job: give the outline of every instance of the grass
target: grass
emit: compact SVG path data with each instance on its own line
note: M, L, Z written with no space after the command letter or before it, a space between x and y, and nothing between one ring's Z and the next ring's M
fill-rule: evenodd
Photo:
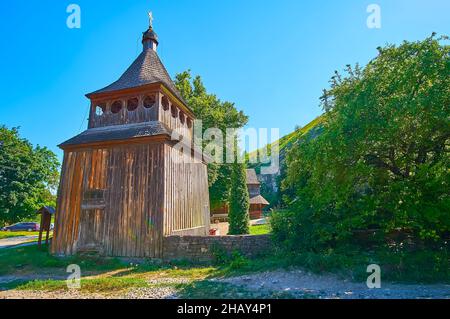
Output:
M89 271L118 269L119 268L124 268L126 265L119 260L114 258L108 258L82 257L76 256L65 258L59 258L49 254L47 245L43 245L40 249L36 246L26 246L0 250L0 275L7 274L11 274L17 272L23 272L49 269L54 268L60 268L64 271L67 266L71 264L77 264L85 270Z
M144 260L139 265L127 263L116 259L110 259L78 256L67 258L58 258L49 254L46 249L40 250L36 247L28 246L29 247L14 248L0 251L0 273L17 274L46 274L57 275L64 279L68 275L65 271L67 266L72 263L80 265L82 277L80 293L92 293L109 294L124 293L132 288L151 287L162 285L172 287L177 290L180 297L194 299L225 298L239 299L244 298L293 298L290 294L283 292L272 292L250 291L241 286L233 285L212 280L214 278L231 276L273 269L279 269L286 260L268 257L253 260L237 255L223 264L204 266L181 263L156 264L150 260ZM68 290L65 279L39 280L25 280L18 276L19 280L1 285L7 289L45 291L51 292ZM153 279L162 282L155 284L148 282ZM187 280L183 283L177 283L176 279ZM165 278L170 279L168 283L163 282ZM285 264L286 268L290 264Z
M149 282L147 277L157 276L159 272L153 271L140 276L130 274L125 277L118 277L110 276L106 277L81 279L79 292L84 293L91 293L110 294L125 293L131 289L139 288L172 287L178 291L178 296L183 299L243 299L266 298L294 298L289 293L283 292L265 292L245 289L245 287L211 280L210 278L200 277L187 277L191 280L185 283L164 283L164 282L153 284ZM69 289L65 280L36 280L25 282L15 282L4 288L11 289L49 292L68 291Z
M212 267L202 267L180 268L176 266L165 265L157 266L156 265L142 265L130 267L123 265L122 268L107 272L83 276L82 270L81 286L80 291L90 293L109 293L122 292L132 288L166 286L175 287L180 289L191 284L191 282L203 280L213 274L216 269ZM9 289L47 291L67 291L68 287L65 279L58 280L52 279L49 280L15 281L4 287ZM185 279L187 283L180 284L176 282L164 282L164 278L173 279ZM161 281L160 283L148 283L152 278ZM204 293L208 295L209 291Z
M294 143L307 134L313 129L317 127L322 124L325 120L325 115L321 115L309 123L305 126L289 134L282 137L278 140L280 154L284 154L289 147ZM255 157L262 150L257 150L248 154L249 158ZM261 166L261 164L258 164L254 167L256 168ZM273 147L274 143L270 146Z
M209 276L213 276L216 272L218 268L211 266L202 267L194 266L185 266L185 268L180 268L177 266L173 266L175 267L165 270L164 274L158 273L159 276L170 278L189 278L192 280L196 280L205 278Z
M184 263L168 263L162 264L149 260L143 260L138 263L131 263L115 258L103 258L92 256L78 256L59 258L48 253L48 247L44 247L38 250L37 246L29 246L0 250L0 275L16 275L18 279L6 284L2 284L2 288L22 290L55 291L61 291L68 290L65 278L70 274L66 272L66 267L71 264L78 264L81 269L81 292L94 293L103 293L107 294L125 291L131 288L149 287L160 285L166 285L176 287L180 289L194 281L200 281L213 276L217 271L217 267L209 266L196 266ZM187 280L186 284L171 283L153 284L147 283L151 279L161 280L165 278ZM58 279L42 280L29 280L27 276L31 278L36 275L48 275L49 278L53 277ZM205 295L209 295L209 292L205 291Z
M80 292L97 293L110 293L122 291L132 288L136 288L148 286L146 281L144 278L134 277L106 277L102 278L86 279L81 279L80 284ZM21 290L51 291L60 291L69 290L69 289L65 280L33 280L35 281L30 281L16 287L14 289Z
M168 287L172 287L178 290L181 298L197 299L228 298L232 297L247 298L254 297L253 293L241 287L225 283L215 282L210 280L203 276L186 277L186 275L192 274L192 272L187 273L182 270L172 270L170 273L162 272L163 277L159 276L161 271L151 271L138 275L135 273L130 273L123 277L107 276L99 278L91 278L81 279L80 286L80 292L85 293L105 293L109 294L113 293L124 292L132 288L157 287L163 286ZM67 291L69 289L65 280L36 280L32 281L19 283L17 282L11 287L17 290L52 291ZM187 278L190 280L186 283L165 283L163 282L155 284L149 283L148 278L155 277L160 279L166 276L169 278Z
M250 226L250 235L258 235L269 234L271 231L270 225L268 224L264 224L266 225L256 225Z
M7 289L46 291L64 291L68 290L65 278L69 275L66 271L66 267L70 264L78 264L81 269L81 293L97 293L110 294L127 291L132 288L149 287L160 285L170 286L180 291L180 296L188 298L216 298L237 296L237 298L250 298L252 294L239 287L223 283L213 282L209 279L239 273L238 269L248 263L239 256L239 262L233 260L223 265L194 265L187 263L156 263L150 260L142 260L139 264L127 262L112 258L101 258L85 256L78 256L63 258L56 257L48 253L48 246L39 249L35 246L22 247L0 250L0 275L17 275L18 280L1 285ZM43 275L48 274L49 278L54 277L58 279L44 280L35 280L27 279L26 275L37 275ZM153 279L162 282L157 284L148 283ZM176 279L183 279L184 283L179 283ZM170 279L167 283L163 282L165 278ZM253 266L254 270L258 268Z
M10 238L14 237L25 236L32 236L39 235L39 232L25 232L27 231L21 232L16 232L0 231L0 239ZM45 235L44 233L44 237L45 239Z
M426 251L412 252L395 252L388 250L382 250L369 252L357 250L350 247L320 253L306 252L290 254L276 250L256 259L248 259L236 253L231 258L217 265L195 265L187 263L159 263L149 260L141 260L138 265L114 258L101 258L93 256L77 256L61 258L50 255L47 246L40 250L35 246L27 246L0 250L0 275L17 275L18 280L1 285L7 289L49 291L62 291L68 289L66 283L66 267L70 264L78 264L81 269L81 292L109 294L126 291L132 288L149 287L161 285L173 287L178 291L180 297L196 299L219 298L291 298L292 296L284 292L260 292L214 280L214 278L236 276L251 273L296 267L300 267L315 273L334 273L359 282L365 281L368 275L366 271L367 265L374 263L381 266L383 280L398 282L417 283L450 283L449 255L446 251L436 252ZM27 280L26 275L37 275L49 274L49 278L64 278L60 280ZM263 231L265 225L257 226L259 232ZM182 284L175 279L183 279ZM153 283L149 280L157 280L158 283Z

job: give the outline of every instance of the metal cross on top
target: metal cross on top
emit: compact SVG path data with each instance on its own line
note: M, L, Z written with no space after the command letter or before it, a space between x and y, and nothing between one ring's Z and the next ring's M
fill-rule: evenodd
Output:
M153 14L150 10L150 12L148 12L149 22L149 27L152 28L153 26L153 21L154 17L153 19Z

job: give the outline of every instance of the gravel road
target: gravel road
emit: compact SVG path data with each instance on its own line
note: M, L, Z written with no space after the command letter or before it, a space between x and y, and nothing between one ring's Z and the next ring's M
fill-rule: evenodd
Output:
M0 239L0 249L2 249L10 247L14 247L18 245L27 243L34 240L38 239L38 236L34 235L30 236L24 236L12 237L8 238Z

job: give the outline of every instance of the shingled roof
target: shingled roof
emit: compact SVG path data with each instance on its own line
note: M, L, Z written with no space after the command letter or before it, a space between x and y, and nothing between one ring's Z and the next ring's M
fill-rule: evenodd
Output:
M263 196L259 195L249 199L249 204L255 204L268 205L270 204Z
M89 129L59 145L62 149L66 146L71 146L85 144L95 143L114 140L121 140L162 135L170 136L172 131L159 121L153 121L151 122L112 126L93 128Z
M257 177L255 169L246 169L246 177L247 185L259 185L260 183L257 178Z
M141 53L131 65L117 81L104 88L91 93L87 94L88 97L92 95L97 94L117 91L130 88L133 88L149 84L161 83L168 89L182 102L187 106L187 104L183 99L170 77L167 71L156 52L150 48L146 48Z

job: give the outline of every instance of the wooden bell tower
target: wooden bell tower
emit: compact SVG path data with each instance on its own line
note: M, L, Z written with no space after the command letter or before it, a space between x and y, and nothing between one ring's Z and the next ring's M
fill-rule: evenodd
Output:
M193 124L195 116L176 88L157 53L158 38L151 24L142 37L143 51L117 81L104 88L86 95L91 104L88 129L58 146L65 150L57 205L52 253L68 255L84 251L92 251L107 256L152 257L162 258L163 254L163 237L169 235L207 235L209 231L209 196L206 164L202 160L194 162L194 152L182 152L174 146L181 140L188 145L192 139ZM174 140L172 136L174 131L181 132L181 138Z

